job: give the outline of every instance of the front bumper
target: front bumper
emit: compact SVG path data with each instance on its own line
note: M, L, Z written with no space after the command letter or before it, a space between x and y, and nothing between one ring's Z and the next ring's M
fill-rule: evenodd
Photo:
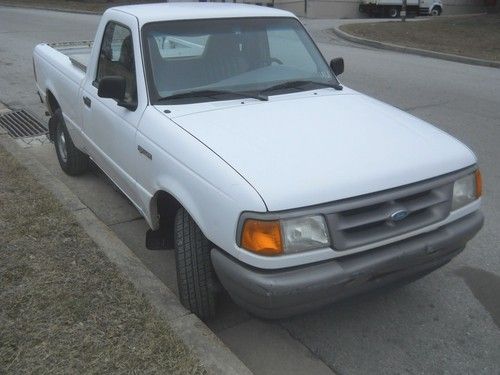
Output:
M479 210L460 219L431 232L361 253L318 263L280 270L263 270L250 267L234 259L218 249L212 249L211 257L214 268L222 284L236 303L252 313L263 318L280 318L305 312L328 304L345 297L360 293L399 281L417 279L445 264L462 251L468 241L482 228L484 218Z

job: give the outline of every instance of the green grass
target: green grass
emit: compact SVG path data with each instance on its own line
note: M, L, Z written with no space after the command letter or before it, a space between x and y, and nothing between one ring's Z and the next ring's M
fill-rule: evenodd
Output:
M161 373L200 374L205 372L195 357L147 302L101 252L69 213L65 211L52 195L41 187L25 169L0 146L0 373L24 374L29 373L144 373Z

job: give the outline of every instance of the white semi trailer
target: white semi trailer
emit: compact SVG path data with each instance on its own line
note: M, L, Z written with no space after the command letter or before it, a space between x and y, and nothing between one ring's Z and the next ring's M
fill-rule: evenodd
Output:
M371 16L383 16L393 18L399 17L403 4L402 0L362 0L359 6L359 11L367 14ZM429 15L436 16L440 15L443 10L443 6L441 0L407 0L407 14Z

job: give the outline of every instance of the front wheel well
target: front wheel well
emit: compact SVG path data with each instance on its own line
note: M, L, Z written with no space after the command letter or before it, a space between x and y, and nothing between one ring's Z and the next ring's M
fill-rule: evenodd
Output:
M153 230L149 230L146 237L146 247L150 249L171 248L174 246L174 235L175 217L178 209L182 207L181 203L173 196L167 192L163 190L156 192L151 201L151 212L154 222L156 228Z
M49 139L54 142L56 127L56 122L54 118L54 114L55 114L57 110L61 108L57 100L50 90L48 90L46 95L47 101L47 107L51 115L51 117L48 124L49 126Z
M57 109L60 109L60 106L57 100L53 94L50 90L47 90L47 105L50 112L53 115Z

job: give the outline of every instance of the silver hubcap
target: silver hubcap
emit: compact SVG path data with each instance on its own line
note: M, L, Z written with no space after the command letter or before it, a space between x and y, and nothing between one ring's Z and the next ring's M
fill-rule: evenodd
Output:
M58 150L61 158L66 164L67 160L67 154L66 141L65 136L63 130L59 127L57 131L57 135L58 139L57 144Z

